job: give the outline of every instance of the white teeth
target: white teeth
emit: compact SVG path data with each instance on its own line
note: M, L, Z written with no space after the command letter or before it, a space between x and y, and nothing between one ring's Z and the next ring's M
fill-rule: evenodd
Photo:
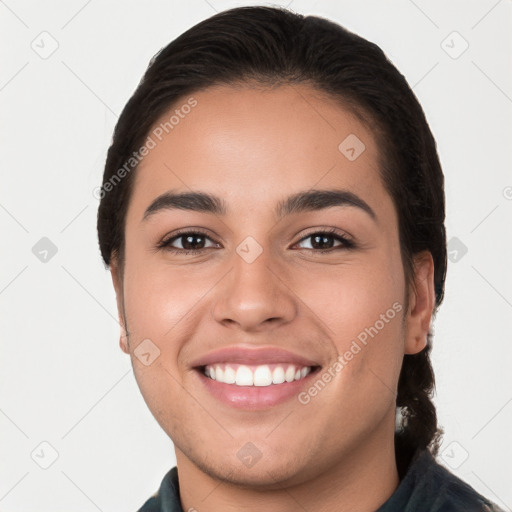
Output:
M312 369L311 367L299 367L290 364L276 365L260 365L251 367L244 365L214 364L216 365L207 365L204 370L204 374L212 379L225 384L234 384L238 386L250 386L265 387L274 384L281 384L285 382L291 382L302 379L308 375Z
M226 366L224 372L223 378L223 382L227 384L234 384L236 381L236 374L233 368L229 366Z
M295 367L293 366L289 366L286 371L285 375L285 379L287 382L291 382L294 380L295 374Z
M236 374L236 385L241 386L254 386L254 379L253 374L249 367L242 365L238 367Z
M274 369L272 376L272 383L275 384L280 384L284 382L285 380L285 373L283 368L279 366Z
M254 373L254 386L269 386L272 382L272 374L268 366L264 365L265 366L258 366Z

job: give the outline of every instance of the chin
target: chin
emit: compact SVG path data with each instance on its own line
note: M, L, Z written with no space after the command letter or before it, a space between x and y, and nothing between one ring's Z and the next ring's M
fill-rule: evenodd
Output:
M238 487L256 489L263 491L275 490L282 489L283 485L293 483L299 483L303 480L307 479L306 477L300 478L301 468L291 461L267 460L260 459L253 467L246 467L238 461L215 465L210 465L205 462L203 466L199 465L200 469L213 478L222 480Z
M280 454L268 445L260 450L248 440L239 448L226 447L214 453L209 452L206 458L204 451L179 449L183 455L195 466L214 480L219 480L243 488L258 488L262 490L282 489L283 484L298 484L308 479L308 474L312 469L313 460L308 462L305 451L292 449L284 443L280 445L285 448ZM228 457L228 453L234 454ZM178 469L180 463L178 458Z

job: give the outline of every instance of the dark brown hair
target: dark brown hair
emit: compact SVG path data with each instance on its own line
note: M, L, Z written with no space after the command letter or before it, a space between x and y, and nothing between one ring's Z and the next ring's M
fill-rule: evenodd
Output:
M259 6L235 8L221 12L195 25L165 47L152 59L143 77L119 118L107 156L97 222L100 249L105 265L109 265L112 257L116 257L122 270L124 259L124 228L136 167L114 182L122 167L143 144L155 122L180 100L194 92L216 85L256 84L269 87L305 83L335 99L365 122L376 137L380 150L380 176L395 205L398 215L401 254L407 283L411 283L413 275L413 255L427 249L433 256L436 300L434 315L443 299L446 268L446 253L444 180L434 140L420 104L403 76L387 58L378 46L326 19L314 16L304 16L285 9ZM433 335L429 331L427 347L416 355L405 355L398 385L397 406L403 407L406 421L395 437L398 468L401 474L415 450L429 448L434 455L437 451L440 431L437 426L436 410L431 400L434 386L434 377L429 356Z

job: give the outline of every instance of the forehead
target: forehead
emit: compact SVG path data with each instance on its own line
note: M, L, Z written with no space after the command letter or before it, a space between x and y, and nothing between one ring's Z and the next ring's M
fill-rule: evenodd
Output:
M365 195L368 201L379 201L384 191L380 181L379 152L373 133L354 115L337 101L306 85L282 85L273 89L247 86L215 86L180 99L154 124L149 134L152 148L142 160L137 169L130 210L137 210L137 216L152 199L170 189L187 191L204 190L225 198L228 203L236 206L256 208L270 201L276 202L285 195L311 188L346 188L359 195Z

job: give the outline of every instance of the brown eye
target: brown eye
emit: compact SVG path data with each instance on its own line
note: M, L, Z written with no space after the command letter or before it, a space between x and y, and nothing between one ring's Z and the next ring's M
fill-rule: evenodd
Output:
M349 249L355 247L355 244L345 236L335 231L321 231L308 234L306 237L302 238L299 243L310 240L310 247L305 248L309 250L314 250L318 252L341 249ZM334 245L337 240L338 245Z
M191 231L187 232L183 232L165 239L157 247L173 252L187 254L198 253L209 248L216 247L219 245L202 232ZM211 242L211 246L206 246L207 242Z

